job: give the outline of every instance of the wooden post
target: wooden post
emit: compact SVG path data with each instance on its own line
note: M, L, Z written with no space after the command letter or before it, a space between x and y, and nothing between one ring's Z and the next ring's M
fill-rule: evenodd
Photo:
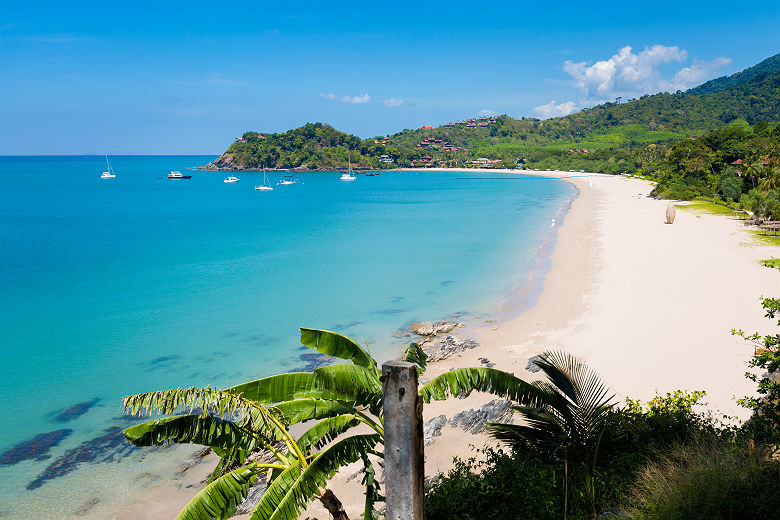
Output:
M424 496L424 455L422 409L423 402L418 393L418 379L416 366L411 363L399 361L389 361L382 365L385 468L384 472L386 503L386 520L424 520L425 515Z

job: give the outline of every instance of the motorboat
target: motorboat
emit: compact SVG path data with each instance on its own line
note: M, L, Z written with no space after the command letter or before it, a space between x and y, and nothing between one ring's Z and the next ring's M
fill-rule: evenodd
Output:
M100 179L111 179L116 178L116 175L112 168L108 159L107 154L106 156L106 160L107 166L106 171L104 171L101 175Z
M235 183L239 181L239 180L237 177L233 176L229 176L228 178L224 179L223 183Z
M177 171L171 171L169 175L168 174L168 179L191 179L192 175L183 175L181 172Z
M297 183L297 179L295 179L293 174L291 172L290 174L284 175L278 184L283 185L292 185Z

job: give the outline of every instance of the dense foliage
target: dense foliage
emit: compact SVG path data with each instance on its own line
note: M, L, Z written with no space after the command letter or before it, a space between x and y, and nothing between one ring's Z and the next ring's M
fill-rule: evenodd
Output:
M455 467L431 486L426 497L428 516L431 520L450 518L564 518L565 490L565 470L562 464L551 463L548 450L536 451L516 444L512 452L489 449L483 450L483 456L456 460ZM649 462L681 445L708 444L727 445L734 442L735 430L724 426L712 415L695 411L694 406L705 396L704 392L677 392L653 399L647 403L629 400L626 406L612 412L609 421L610 426L599 453L599 462L594 483L597 513L622 511L630 507L629 498L634 494L634 482ZM593 518L593 507L584 481L573 479L569 498L568 519Z
M749 137L740 135L741 148L722 148L720 143L704 143L714 156L716 168L728 157L747 159L750 152L759 151L760 143L744 142L772 131L761 121L780 121L780 54L737 74L713 80L686 92L661 93L621 102L609 102L565 116L542 121L534 118L515 119L505 115L470 119L437 126L425 126L415 130L407 129L389 136L364 139L336 130L326 124L313 123L282 133L246 132L213 164L217 167L231 169L290 168L329 170L348 167L348 154L355 168L383 168L419 166L473 166L480 157L493 161L482 166L513 168L519 165L540 169L582 170L606 173L624 172L669 175L682 173L679 162L666 162L666 155L690 139L727 126L745 130L754 125ZM699 165L686 165L696 171L685 170L685 174L715 174L707 161ZM685 194L684 186L693 186L692 192L706 192L707 183L684 181L678 191Z

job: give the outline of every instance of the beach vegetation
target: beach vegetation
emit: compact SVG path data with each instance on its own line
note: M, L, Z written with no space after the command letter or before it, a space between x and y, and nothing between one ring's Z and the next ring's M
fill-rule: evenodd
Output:
M588 493L584 478L571 478L568 505L564 499L566 474L563 464L549 460L549 450L538 451L525 444L510 443L510 452L488 448L478 451L477 456L465 459L456 458L454 468L437 479L429 489L426 498L428 518L561 518L565 514L572 519L594 518L594 507L597 515L637 512L632 499L639 474L652 462L682 445L735 445L738 431L710 413L700 410L706 392L700 391L687 392L678 390L644 402L628 399L625 406L612 406L604 423L592 485L594 492Z
M761 264L766 267L778 269L780 269L780 259L776 258L773 258L769 259L761 260Z
M660 453L648 464L639 471L628 498L632 519L678 520L706 518L727 520L775 518L780 510L780 461L770 459L767 452L754 446L736 446L715 442L698 442L679 444L669 451Z
M607 386L594 371L577 358L562 352L546 352L532 362L546 375L546 380L531 383L543 397L535 403L512 406L522 419L521 424L488 423L488 432L496 438L510 445L517 452L531 453L550 463L562 466L564 475L564 519L568 511L569 483L571 479L579 481L578 489L584 491L594 515L596 511L596 474L600 450L609 440L604 437L608 436L614 396L610 394Z
M750 342L754 348L753 357L749 363L750 371L746 372L746 377L756 383L756 396L747 396L739 400L740 404L754 412L743 428L750 432L750 437L758 441L780 445L780 298L761 298L761 303L766 318L776 322L777 329L772 333L762 335L757 332L749 334L740 329L733 329L731 334L740 337Z
M317 368L313 371L281 374L252 381L222 390L207 388L173 389L124 397L125 411L132 414L156 413L166 416L124 429L124 435L134 444L144 446L175 442L207 445L221 458L210 478L208 490L198 494L181 514L180 518L227 518L246 496L252 480L263 473L270 484L250 518L296 518L311 500L319 499L336 519L344 512L339 501L325 486L340 467L362 459L366 490L364 516L370 519L376 502L382 500L371 457L382 459L383 453L376 448L384 439L381 374L376 360L354 340L331 331L301 328L301 344L341 362ZM418 390L424 402L466 395L473 391L483 391L524 403L532 403L538 396L537 388L509 374L492 368L476 367L457 369L434 378ZM415 344L411 344L402 358L415 364L421 373L425 370L427 355ZM291 425L309 423L309 429L295 439L288 429ZM370 427L370 434L352 432L357 426Z

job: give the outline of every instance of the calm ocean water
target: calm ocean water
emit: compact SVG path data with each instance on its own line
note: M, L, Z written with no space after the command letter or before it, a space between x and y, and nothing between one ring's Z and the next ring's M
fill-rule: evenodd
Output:
M260 193L252 188L262 182L262 173L240 173L240 183L223 184L224 174L185 170L212 160L211 156L112 156L117 179L100 180L104 157L0 157L0 343L3 371L0 389L6 400L0 410L0 515L4 518L69 518L81 507L110 513L118 485L130 494L142 475L159 480L161 453L143 457L116 440L116 429L129 423L120 417L122 395L178 386L225 386L303 366L298 326L334 329L369 345L380 360L395 356L404 346L392 333L412 321L440 319L456 313L494 315L513 289L525 283L539 264L539 245L551 236L551 221L567 208L575 190L566 182L489 173L385 173L346 184L337 173L301 173L298 184ZM170 169L194 174L192 180L167 180Z

